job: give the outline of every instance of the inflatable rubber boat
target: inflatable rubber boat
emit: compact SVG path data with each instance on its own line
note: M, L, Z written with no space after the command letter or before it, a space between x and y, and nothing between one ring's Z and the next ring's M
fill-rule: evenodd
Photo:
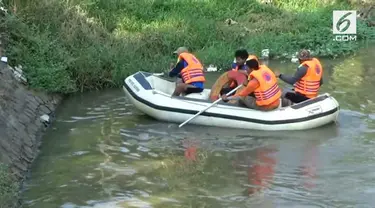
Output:
M291 106L283 107L268 112L260 111L238 106L228 103L220 102L192 120L188 124L233 128L251 129L271 131L286 130L300 130L316 128L336 121L339 114L339 103L331 96L327 92L315 98ZM146 72L138 72L124 79L123 89L127 97L135 107L144 113L158 120L176 123L181 123L193 116L201 110L207 107L212 103L209 98L211 89L206 89L201 93L194 93L183 96L171 96L175 87L175 82L170 81L154 74Z

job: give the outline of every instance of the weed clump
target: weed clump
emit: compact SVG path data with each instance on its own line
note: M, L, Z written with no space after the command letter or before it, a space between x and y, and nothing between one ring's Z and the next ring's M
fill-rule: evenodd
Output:
M0 208L9 208L16 207L18 198L18 193L19 185L11 176L8 169L5 165L0 163Z

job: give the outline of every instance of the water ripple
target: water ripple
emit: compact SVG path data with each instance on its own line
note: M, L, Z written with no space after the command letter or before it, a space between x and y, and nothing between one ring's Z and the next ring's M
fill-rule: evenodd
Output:
M72 101L58 117L53 130L45 136L38 163L33 167L31 180L25 184L25 201L29 207L88 208L147 207L215 207L219 208L254 207L374 207L372 197L375 192L375 175L372 171L375 167L375 150L373 137L375 116L345 109L341 110L338 123L312 130L287 132L270 132L195 126L190 124L181 129L175 124L155 121L144 115L127 102L120 90L112 93L95 94L89 99Z

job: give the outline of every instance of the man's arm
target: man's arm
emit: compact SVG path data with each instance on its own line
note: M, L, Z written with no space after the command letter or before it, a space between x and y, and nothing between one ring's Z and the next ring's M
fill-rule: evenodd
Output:
M172 70L171 68L171 71L169 73L169 77L174 77L179 75L179 74L185 66L184 61L185 60L180 60Z
M304 76L306 75L308 67L303 65L299 67L298 68L295 74L293 75L295 76L290 76L282 74L280 74L279 78L285 82L291 85L293 85L298 81Z
M247 96L254 92L259 86L260 85L257 79L253 78L249 81L249 82L246 87L242 92L237 95L239 97Z

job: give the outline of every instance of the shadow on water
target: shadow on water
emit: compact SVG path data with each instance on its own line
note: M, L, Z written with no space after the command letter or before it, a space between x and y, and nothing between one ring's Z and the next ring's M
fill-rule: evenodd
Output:
M57 114L57 120L49 130L44 138L42 149L24 189L25 207L58 207L65 208L112 207L280 207L375 207L372 198L374 193L375 177L372 171L375 167L374 141L375 131L375 116L369 112L372 108L371 102L375 102L375 97L357 89L347 89L339 74L331 72L329 67L326 71L328 78L324 90L333 94L343 106L337 123L305 131L271 132L187 125L180 129L177 124L158 122L145 116L128 103L121 90L110 90L99 92L93 92L69 98L60 108ZM295 65L270 63L290 73ZM331 62L332 67L346 72L345 64ZM353 93L345 96L333 90L334 86ZM360 99L365 107L358 105L351 99ZM361 83L361 87L372 83Z

